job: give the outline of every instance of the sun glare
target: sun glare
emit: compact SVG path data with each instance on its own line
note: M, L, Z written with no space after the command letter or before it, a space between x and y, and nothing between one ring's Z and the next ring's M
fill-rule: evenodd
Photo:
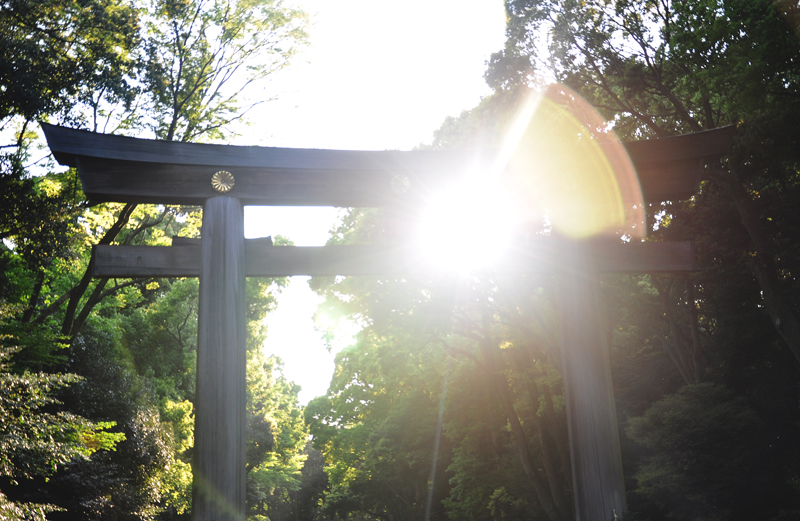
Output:
M423 258L435 268L465 272L488 266L506 254L510 245L517 216L511 198L490 180L474 177L459 184L431 199L420 221L419 245Z
M547 220L555 233L575 239L585 239L602 235L641 239L645 230L642 195L633 165L624 147L603 117L576 93L562 85L552 85L543 92L532 91L520 104L519 111L509 125L491 166L482 171L472 173L447 190L430 199L420 221L419 242L422 258L435 268L463 272L489 267L507 254L516 232L529 233L520 227Z

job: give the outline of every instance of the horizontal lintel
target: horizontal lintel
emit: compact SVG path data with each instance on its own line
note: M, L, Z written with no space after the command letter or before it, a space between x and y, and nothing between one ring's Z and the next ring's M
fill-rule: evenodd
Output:
M261 239L245 240L246 276L255 277L362 275L399 275L426 272L425 262L418 251L408 248L373 245L339 245L316 247L270 246ZM193 244L183 243L177 246L126 246L102 245L94 247L92 275L99 278L170 277L197 277L200 272L200 240ZM630 273L639 272L685 272L695 270L693 242L645 243L597 242L592 246L597 268L602 272ZM532 274L560 266L559 254L554 241L542 239L535 244L513 250L502 262L491 268L495 273Z
M472 150L357 151L234 146L149 140L102 134L42 124L51 151L60 163L78 168L84 192L90 201L202 205L208 198L219 195L211 185L211 176L222 169L234 175L235 182L228 195L238 198L246 205L370 207L419 205L418 199L461 179L467 171L491 167L497 150ZM686 135L622 143L637 173L643 197L648 202L685 199L694 194L707 166L712 166L730 149L736 130L733 126ZM522 185L536 166L527 165L520 174ZM600 143L601 149L616 150L618 145Z

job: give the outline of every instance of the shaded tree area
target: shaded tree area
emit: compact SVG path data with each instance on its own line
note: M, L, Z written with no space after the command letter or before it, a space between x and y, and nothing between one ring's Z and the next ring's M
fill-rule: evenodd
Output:
M498 148L533 91L551 83L565 112L581 97L595 107L623 140L663 137L729 125L738 127L734 149L721 163L703 170L698 192L689 200L654 202L647 207L649 241L694 240L698 270L688 275L614 275L602 279L631 520L793 519L798 516L798 369L796 264L798 188L798 12L796 2L759 0L633 1L507 0L507 46L489 60L486 80L495 91L475 108L443 122L431 148ZM312 401L305 412L316 446L326 456L330 485L322 507L340 519L573 519L563 391L559 370L557 299L551 274L523 277L484 273L472 276L315 280L316 290L327 298L320 313L349 318L364 326L354 345L337 355L337 368L328 395ZM397 241L390 218L374 210L352 210L331 243L376 243ZM530 233L551 232L545 223Z
M571 518L571 486L562 383L557 370L559 363L557 328L551 299L553 288L548 276L524 278L485 274L478 276L444 275L430 278L317 280L317 289L328 297L326 313L354 316L365 326L354 345L337 355L337 368L327 396L315 399L305 408L315 446L326 456L331 487L324 504L325 511L342 517L392 519ZM379 239L384 221L377 211L353 211L336 238L341 241Z
M124 0L48 1L0 1L0 127L4 141L0 150L0 321L2 426L0 430L0 510L6 519L187 519L190 514L198 282L192 279L91 279L88 265L93 244L169 245L172 236L200 237L201 208L106 203L92 206L83 195L76 171L57 168L50 157L42 157L36 121L48 121L90 130L189 141L220 140L229 137L254 102L244 96L266 76L282 68L305 41L305 14L276 2L219 0L133 2ZM260 353L267 332L262 324L285 280L248 280L248 487L256 492L247 499L253 514L269 515L283 499L302 490L307 433L297 399L298 388L283 378L279 361Z

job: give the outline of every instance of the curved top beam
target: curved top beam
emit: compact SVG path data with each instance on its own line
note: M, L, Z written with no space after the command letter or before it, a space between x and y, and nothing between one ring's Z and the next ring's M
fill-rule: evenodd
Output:
M104 134L41 123L53 156L62 164L75 167L80 156L111 160L186 165L203 165L210 164L223 165L229 168L240 167L295 170L299 171L318 170L349 171L358 170L366 171L385 168L401 171L411 169L440 167L464 154L456 152L422 151L365 151L264 147L192 143L134 138L116 135Z
M204 200L217 194L211 184L211 177L219 170L231 171L235 179L234 186L229 194L242 200L243 204L276 205L361 206L381 206L401 204L414 194L424 193L440 183L458 177L481 160L475 153L464 151L358 151L219 145L160 141L101 134L42 123L42 128L54 157L61 164L78 168L84 191L91 202L127 202L185 204L202 204ZM663 139L624 143L640 177L645 200L652 201L687 198L696 190L702 166L728 152L735 130L732 126L719 129ZM490 156L484 155L481 162L488 163Z

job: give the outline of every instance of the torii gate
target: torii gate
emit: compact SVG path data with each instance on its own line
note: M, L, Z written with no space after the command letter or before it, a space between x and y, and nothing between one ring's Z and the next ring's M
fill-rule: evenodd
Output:
M465 169L468 159L463 153L438 151L382 152L248 147L155 141L94 133L42 124L50 149L59 163L78 168L84 192L91 202L120 202L203 205L202 240L175 241L172 247L98 246L93 253L93 277L200 277L193 499L192 518L196 521L243 521L245 517L245 450L246 422L245 277L251 276L403 274L410 266L402 248L372 246L272 247L256 240L244 240L243 205L290 205L363 207L408 204L409 198L442 181L457 178ZM503 269L518 273L528 272L544 257L561 267L562 368L565 385L576 516L579 521L606 521L626 511L618 432L608 359L607 339L600 322L595 272L680 272L694 269L692 243L633 243L607 242L574 243L561 250L545 237L538 244L507 262ZM702 170L728 151L735 129L727 128L657 140L633 142L624 144L638 173L645 201L679 200L695 192ZM587 277L573 276L577 269Z

